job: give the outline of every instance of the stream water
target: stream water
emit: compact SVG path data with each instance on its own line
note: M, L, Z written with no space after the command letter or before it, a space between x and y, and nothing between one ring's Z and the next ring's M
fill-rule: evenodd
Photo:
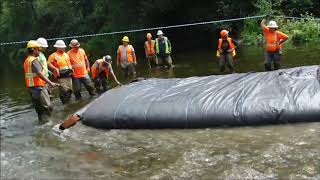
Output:
M54 112L50 123L39 125L36 114L31 105L31 101L24 85L23 74L8 72L3 72L1 78L0 96L1 116L1 179L153 179L295 179L320 179L320 123L308 123L251 127L199 129L177 130L99 130L85 126L79 123L60 136L56 136L52 131L52 127L63 120L67 115L74 112L92 100L87 94L81 101L75 101L67 105L62 105L58 98L53 98ZM175 67L173 71L149 70L147 64L144 59L140 59L137 70L138 76L167 78L176 77L204 76L214 74L219 74L214 51L199 51L173 55ZM320 46L305 45L297 47L286 47L282 56L283 68L320 64ZM261 48L247 46L239 50L236 62L237 72L263 71L263 52ZM120 80L124 82L122 75L119 70L115 69Z

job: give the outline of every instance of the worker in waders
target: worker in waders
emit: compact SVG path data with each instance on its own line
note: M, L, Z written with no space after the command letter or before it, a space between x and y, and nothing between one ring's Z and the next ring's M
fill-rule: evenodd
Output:
M32 40L27 43L28 55L24 62L24 70L26 86L28 89L31 96L32 102L33 105L38 115L38 117L40 121L41 122L45 121L47 117L51 115L52 107L46 84L53 87L58 85L58 84L51 82L46 75L43 67L40 61L39 60L40 49L41 45L36 41Z
M48 78L49 78L49 72L50 74L48 67L47 63L48 63L46 56L43 54L47 51L48 45L47 40L44 38L41 37L37 39L37 41L40 45L40 49L39 49L40 51L39 56L38 58L41 64L44 71L44 75ZM51 88L47 87L47 90L51 98L52 91Z
M85 49L80 48L80 44L77 39L72 39L69 45L72 48L67 53L69 57L71 65L72 65L73 73L72 79L73 91L76 99L80 99L81 97L81 84L83 84L88 92L92 96L96 95L94 91L95 91L93 84L88 74L89 71L90 73L90 66L88 58L84 50Z
M37 41L40 45L39 51L40 50L38 59L39 59L40 62L42 66L44 73L44 74L48 79L49 77L49 72L47 63L47 59L45 55L44 54L45 51L47 50L48 46L47 40L44 38L38 38Z
M54 73L54 77L56 78L58 83L60 84L59 89L59 94L61 102L64 104L70 101L73 90L72 89L72 79L73 71L70 60L68 55L65 51L66 46L63 40L57 40L54 46L56 48L56 52L52 53L49 57L48 64L49 69Z
M129 75L131 75L134 77L136 76L136 72L135 67L137 65L136 54L135 56L135 51L132 45L129 44L129 38L126 36L124 36L122 40L122 42L123 44L118 47L117 54L117 66L121 66L121 68L123 71L125 75L125 78L128 78Z
M160 30L158 30L157 35L158 36L155 41L156 51L157 56L158 60L158 64L164 67L167 66L168 68L172 68L172 60L171 55L172 49L171 44L168 38L164 36L164 33Z
M111 74L114 80L117 84L117 85L121 85L121 84L117 79L113 71L112 64L112 58L110 55L106 55L101 59L96 60L94 64L93 64L91 68L92 76L95 86L96 90L99 92L107 91L108 89L108 80L109 74Z
M146 34L147 42L146 40L144 46L146 58L151 69L152 68L157 67L158 63L158 60L156 55L155 44L155 40L152 40L152 35L151 33L147 33L147 36Z
M268 25L266 27L265 23L266 19L264 18L261 22L261 24L260 24L264 34L266 43L266 47L265 62L264 61L266 71L271 71L272 69L272 62L274 66L274 70L280 69L281 65L280 60L281 52L281 48L283 43L288 40L288 36L285 34L279 31L277 31L278 27L277 23L274 21L269 21Z
M222 30L220 33L221 37L218 41L218 49L216 55L219 59L219 64L220 72L224 72L226 65L229 69L230 73L235 73L234 62L233 58L235 57L236 53L235 49L236 47L235 45L236 43L233 39L229 37L229 32L226 30Z

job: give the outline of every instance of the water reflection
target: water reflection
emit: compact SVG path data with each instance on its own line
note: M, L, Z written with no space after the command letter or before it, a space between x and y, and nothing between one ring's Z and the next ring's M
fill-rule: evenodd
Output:
M84 126L80 123L64 134L64 138L55 135L50 128L54 125L92 100L86 95L83 100L66 105L62 105L58 99L53 100L54 111L51 123L44 125L38 125L36 114L30 105L30 100L24 85L22 74L13 75L9 73L2 77L0 91L1 119L1 179L19 178L30 179L49 179L53 178L68 179L72 178L93 179L192 179L310 179L320 179L320 123L251 127L184 130L99 130ZM141 59L138 68L138 76L143 77L168 78L178 77L201 76L215 74L220 74L214 56L214 52L205 51L177 54L173 57L175 66L172 70L149 69L147 63ZM310 47L289 47L285 51L283 57L283 67L289 67L316 64L320 64L320 46ZM263 51L256 47L243 48L238 53L236 68L238 72L263 71ZM120 81L125 82L129 81L121 78L119 73Z

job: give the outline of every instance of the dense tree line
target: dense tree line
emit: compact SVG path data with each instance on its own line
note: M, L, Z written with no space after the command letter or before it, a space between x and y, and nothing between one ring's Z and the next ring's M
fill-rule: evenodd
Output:
M272 11L269 13L297 16L306 12L312 13L316 18L320 16L320 0L279 0L226 0L204 1L160 0L162 1L153 0L83 0L68 0L64 1L44 0L2 0L0 3L0 32L1 42L16 41L34 39L38 37L43 37L47 38L115 31L149 27L214 20L239 17L257 14L261 12L261 7L256 5L264 2L272 4ZM213 25L209 25L187 29L174 29L166 30L166 32L171 38L176 50L187 48L192 44L192 48L197 47L212 47L215 36L220 28L239 29L245 26L243 22L236 23L228 23ZM123 35L118 35L79 39L90 55L95 58L101 56L107 52L113 52ZM0 47L1 59L13 67L20 66L24 55L24 45L12 45ZM129 34L132 42L143 44L145 32ZM234 31L233 34L241 34Z

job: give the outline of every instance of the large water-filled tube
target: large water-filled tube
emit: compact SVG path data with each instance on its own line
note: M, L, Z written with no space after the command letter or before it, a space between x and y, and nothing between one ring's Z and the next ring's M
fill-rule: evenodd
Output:
M320 121L320 80L319 75L320 70L319 66L309 66L268 72L252 72L239 74L221 75L216 75L204 77L177 78L171 79L148 79L139 81L108 91L76 113L85 125L107 129L165 128L202 128L222 126L259 125L266 124L289 123Z

